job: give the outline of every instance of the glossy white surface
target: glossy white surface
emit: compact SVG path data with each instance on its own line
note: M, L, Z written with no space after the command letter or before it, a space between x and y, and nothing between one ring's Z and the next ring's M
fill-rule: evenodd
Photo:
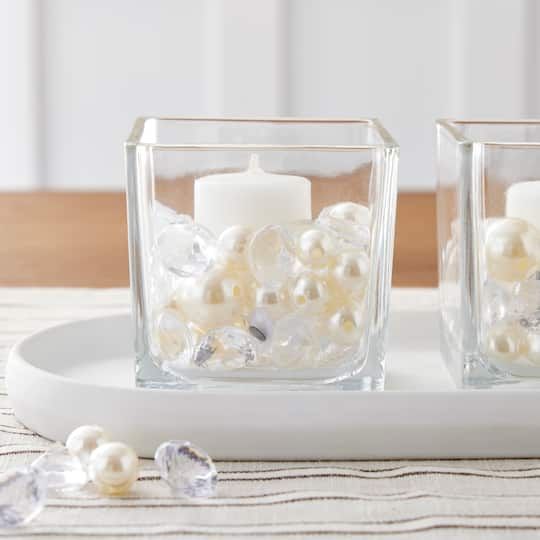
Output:
M540 417L530 412L536 410L540 394L534 390L455 390L438 353L437 313L429 306L419 305L416 311L394 311L391 322L387 388L385 392L366 393L340 390L273 392L223 392L138 389L134 388L131 327L128 315L97 318L53 327L23 340L11 352L7 370L8 391L17 416L26 426L51 439L64 440L71 430L82 424L100 424L115 439L131 445L141 457L151 457L159 444L167 439L187 439L204 448L215 458L303 459L375 458L512 457L537 455L540 447Z

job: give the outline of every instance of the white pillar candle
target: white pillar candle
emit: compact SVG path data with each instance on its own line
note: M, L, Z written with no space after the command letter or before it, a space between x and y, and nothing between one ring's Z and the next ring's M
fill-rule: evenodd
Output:
M194 220L208 228L217 235L232 225L242 225L257 228L270 224L276 224L300 220L311 219L311 184L308 179L297 176L266 173L260 168L257 154L252 154L248 170L240 173L216 174L196 179L194 186Z
M527 181L515 183L508 188L506 195L506 217L518 218L526 221L534 226L540 231L540 180L536 181Z

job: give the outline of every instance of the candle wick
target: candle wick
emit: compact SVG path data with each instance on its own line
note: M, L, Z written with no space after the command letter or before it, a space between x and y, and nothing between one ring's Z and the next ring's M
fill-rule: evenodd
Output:
M251 172L262 172L262 170L260 166L259 158L258 154L251 154L249 164L248 171Z

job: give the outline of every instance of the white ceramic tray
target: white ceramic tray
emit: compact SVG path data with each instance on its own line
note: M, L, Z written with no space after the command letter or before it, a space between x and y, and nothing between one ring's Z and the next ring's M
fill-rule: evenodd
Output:
M391 316L387 387L385 392L332 391L238 392L180 391L134 388L131 325L128 315L99 318L57 326L25 338L11 351L7 372L8 391L17 417L28 427L50 439L63 440L74 427L86 423L101 424L117 439L131 443L141 456L150 457L159 443L168 439L189 439L204 447L216 458L254 459L429 458L458 457L524 457L540 455L540 392L532 390L455 390L438 353L437 315L433 308L420 308L415 311L396 311Z

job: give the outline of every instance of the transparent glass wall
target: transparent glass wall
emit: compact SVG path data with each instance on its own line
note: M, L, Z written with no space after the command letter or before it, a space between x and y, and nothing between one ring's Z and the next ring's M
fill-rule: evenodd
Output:
M503 383L518 383L526 387L540 383L540 124L533 121L509 122L478 122L440 121L437 126L439 176L438 199L439 271L440 278L442 351L449 368L458 384L483 387Z
M126 145L130 239L130 262L136 329L137 381L140 386L168 386L182 388L194 385L264 387L308 387L331 383L366 389L381 389L384 382L384 350L392 258L398 148L378 121L212 120L150 119L138 120Z

